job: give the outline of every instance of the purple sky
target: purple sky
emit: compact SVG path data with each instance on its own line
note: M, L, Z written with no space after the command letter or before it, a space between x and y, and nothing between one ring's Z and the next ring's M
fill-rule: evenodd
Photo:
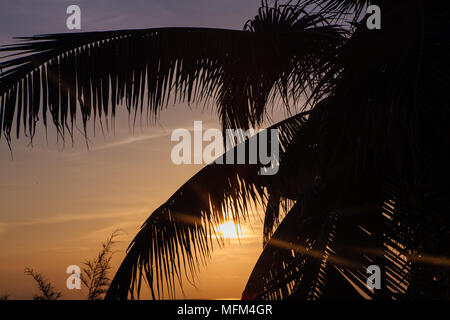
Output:
M212 27L240 29L248 19L255 15L260 4L260 0L125 0L2 0L2 9L0 13L0 42L4 43L14 36L18 36L34 34L68 32L65 21L67 17L66 8L72 4L80 5L82 16L82 31L91 31L117 29L158 27L165 26L187 26Z

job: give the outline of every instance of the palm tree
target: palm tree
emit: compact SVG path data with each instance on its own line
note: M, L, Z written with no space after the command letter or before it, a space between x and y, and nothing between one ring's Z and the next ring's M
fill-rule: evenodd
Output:
M108 120L114 117L116 106L124 101L130 114L142 113L145 106L155 118L171 99L191 103L214 101L223 128L247 128L260 125L277 101L292 111L293 102L303 101L303 111L271 127L279 129L281 149L278 175L259 176L259 165L209 165L195 175L149 216L132 242L107 292L107 299L138 298L143 280L149 285L153 298L175 295L176 284L195 274L212 251L211 236L219 223L230 218L236 223L248 217L248 209L255 204L265 207L263 251L241 296L245 299L316 299L320 298L377 299L449 298L448 199L450 117L449 42L448 9L444 1L303 0L269 4L264 0L258 13L241 31L199 28L166 28L44 35L23 38L24 42L2 47L1 51L19 54L0 63L0 126L7 142L11 144L11 131L15 122L17 138L21 127L32 139L40 113L46 127L49 111L59 136L72 135L76 116L81 114L86 136L86 123L91 117ZM370 4L378 5L383 13L381 30L369 30L366 25L365 9ZM378 265L381 269L381 289L367 289L368 265Z

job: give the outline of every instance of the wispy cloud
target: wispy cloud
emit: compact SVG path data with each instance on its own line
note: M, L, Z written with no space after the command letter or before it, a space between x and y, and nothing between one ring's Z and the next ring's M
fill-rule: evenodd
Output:
M98 147L91 147L87 150L77 152L67 153L67 156L77 156L86 154L90 152L100 151L103 150L115 148L122 146L131 144L142 141L156 139L165 136L169 135L169 133L163 132L160 133L147 135L145 135L135 136L126 138L116 141L97 146Z
M123 236L118 242L124 241L129 242L136 232L133 231L133 235L125 231L130 228L137 228L141 225L143 220L142 216L136 216L131 219L126 221L122 221L119 223L110 225L106 227L95 230L91 232L85 234L73 240L78 241L88 241L97 242L105 239L105 237L111 234L116 230L120 230L120 235ZM145 214L148 215L148 213Z
M129 218L131 214L130 211L122 211L124 212L116 213L90 214L72 215L58 215L44 218L34 219L29 219L18 221L0 222L0 234L5 232L9 229L13 227L22 227L39 225L50 224L57 224L78 222L85 221L89 221L107 219L121 218L125 217Z

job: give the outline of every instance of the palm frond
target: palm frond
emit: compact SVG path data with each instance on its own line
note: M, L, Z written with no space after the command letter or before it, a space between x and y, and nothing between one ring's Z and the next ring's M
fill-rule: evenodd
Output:
M286 27L256 28L257 22L269 18L265 16L255 18L252 27L244 31L198 28L166 28L44 35L20 38L24 42L0 47L0 53L12 52L13 56L5 56L0 64L0 128L9 142L14 124L19 138L20 126L32 138L38 121L41 117L46 127L49 112L59 134L63 136L66 130L72 135L74 122L80 113L86 133L86 123L91 116L101 119L115 116L117 104L125 103L129 112L135 116L143 111L144 104L152 116L157 116L160 110L168 105L170 99L188 102L213 100L217 105L224 128L248 128L260 123L263 119L270 96L283 95L286 100L290 82L294 81L292 70L296 70L295 81L305 80L302 92L318 83L326 64L332 57L332 49L342 44L344 31L335 25L326 24L326 18L319 16L310 16L303 11ZM282 12L280 17L293 14L289 12Z
M341 20L343 19L348 21L349 17L352 22L355 22L362 17L365 8L371 3L374 3L378 1L364 0L302 0L301 2L303 5L312 7L313 11L321 12L325 12L331 15L336 19Z
M340 218L336 210L342 204L343 190L351 190L343 178L349 175L348 161L342 160L335 169L329 171L340 176L327 181L327 175L323 172L323 184L314 178L315 170L312 171L313 176L306 175L299 184L303 184L307 187L300 188L297 202L281 223L266 245L251 275L243 294L243 299L283 299L287 298L314 299L322 294L326 273L330 265L339 265L354 266L356 261L341 258L332 251L336 235L338 222ZM289 150L297 150L300 143L293 140ZM290 162L287 154L285 161ZM306 151L304 155L308 158Z
M390 5L383 12L384 26L381 31L369 32L362 24L343 47L336 51L342 70L330 95L317 106L302 131L290 145L276 179L284 181L283 185L295 195L297 210L293 210L280 225L268 242L243 294L243 298L339 298L340 292L346 292L347 297L381 298L446 297L449 288L447 243L449 239L447 206L442 200L449 188L440 188L449 177L448 157L444 151L450 146L449 129L444 123L449 117L449 77L450 65L444 57L450 50L447 24L444 17L448 14L442 3L437 7L427 3L407 4L403 2ZM300 217L304 206L314 199L314 195L325 198L324 202L332 203L327 210L314 210L309 213L311 221L319 219L321 211L326 216L317 227L304 229L309 220L295 222L295 216ZM382 290L369 291L366 286L366 267L371 264L382 266ZM320 230L334 240L323 247L326 237L319 237ZM315 229L316 233L311 243L306 241ZM339 193L330 201L330 190ZM301 254L291 253L298 248ZM328 223L335 216L336 222Z
M110 287L106 299L127 299L129 295L134 299L136 291L139 296L142 278L145 277L154 298L162 296L165 288L169 296L174 296L175 284L176 280L182 286L182 275L190 277L194 276L200 264L206 261L212 249L211 238L217 225L227 220L232 220L237 224L243 219L247 218L249 209L256 204L264 204L267 200L267 176L259 176L260 164L245 164L225 165L214 162L201 170L172 195L169 200L152 213L145 223L128 248L126 256L115 276ZM267 129L279 129L280 157L280 162L283 162L283 153L306 119L310 112L305 112L292 117L272 126ZM245 140L244 144L248 147L250 140ZM235 153L237 146L230 151Z
M243 299L375 299L435 298L447 296L449 267L448 250L444 245L449 238L448 219L434 197L432 201L434 208L427 203L422 203L417 194L406 194L408 190L387 182L382 183L382 192L377 192L378 186L372 178L373 186L361 185L356 188L346 188L347 195L343 201L342 195L336 195L324 190L316 195L306 196L298 201L282 222L266 246L253 270L243 294ZM371 265L378 265L381 269L381 289L369 289L366 284L369 276L366 269Z

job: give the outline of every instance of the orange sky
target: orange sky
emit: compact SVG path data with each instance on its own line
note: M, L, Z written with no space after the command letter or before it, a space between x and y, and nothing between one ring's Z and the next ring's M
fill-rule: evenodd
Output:
M48 147L42 134L38 136L32 148L26 138L13 144L13 161L5 143L0 143L0 199L1 207L0 230L0 294L10 294L13 299L28 299L37 291L31 278L22 274L25 266L31 267L43 273L62 291L64 298L83 298L83 293L65 289L66 269L68 265L81 263L84 259L94 257L101 244L113 230L120 228L126 232L117 239L121 241L117 246L120 251L115 257L113 266L117 267L124 255L123 251L148 215L170 196L178 187L203 166L196 165L174 165L170 160L170 151L175 142L170 141L170 132L177 127L191 128L194 120L203 120L205 127L219 127L216 118L209 112L192 111L186 114L181 122L174 114L187 107L180 104L163 113L158 125L137 127L134 135L130 134L125 115L120 115L116 121L116 132L103 137L100 133L92 139L89 152L85 147L83 137L76 137L74 148L68 142L63 150L63 144L56 145L50 130ZM186 298L239 298L261 249L261 220L255 218L252 224L253 229L246 225L239 245L235 239L224 249L216 250L208 267L200 274L196 288L186 285L185 290Z

